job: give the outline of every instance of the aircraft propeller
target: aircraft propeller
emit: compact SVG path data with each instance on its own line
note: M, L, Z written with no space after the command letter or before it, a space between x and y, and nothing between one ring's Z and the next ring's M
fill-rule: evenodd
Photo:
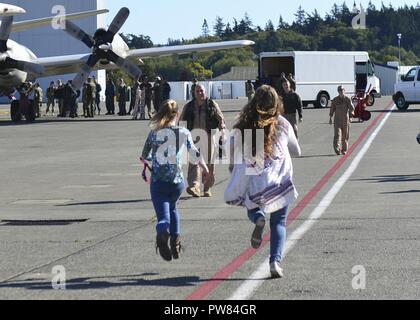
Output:
M73 37L81 41L88 47L92 49L92 53L89 57L87 62L81 67L81 69L74 79L72 84L75 89L80 89L89 76L96 64L103 59L114 63L126 72L134 79L141 77L142 72L135 63L132 62L128 59L121 57L112 50L112 43L115 36L122 27L128 18L130 13L129 9L124 7L118 12L107 31L104 29L98 29L95 33L93 37L88 34L75 24L67 19L66 24L66 32Z

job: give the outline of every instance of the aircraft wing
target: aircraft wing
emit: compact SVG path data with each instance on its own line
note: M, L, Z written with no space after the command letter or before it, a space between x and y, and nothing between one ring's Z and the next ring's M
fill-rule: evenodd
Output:
M38 58L36 62L44 68L44 71L41 77L47 77L57 75L70 74L79 72L82 65L86 63L90 55L91 54L79 54L75 55L61 56L42 58Z
M157 57L162 56L179 55L197 52L201 52L221 50L229 49L253 45L254 42L247 40L240 40L236 41L230 41L210 43L187 45L151 48L132 50L128 51L127 58L134 59L139 59ZM91 54L80 54L76 55L60 56L55 57L39 58L35 62L43 66L44 70L43 77L75 73L79 72L81 67L86 63L90 55ZM114 69L119 68L112 63L105 65L101 65L99 62L93 70L106 69Z
M139 59L156 57L163 56L180 55L192 53L197 52L204 52L221 50L230 49L247 46L251 46L255 43L253 41L245 40L239 40L235 41L229 41L208 43L187 45L172 46L149 48L143 49L129 50L127 58L139 58Z
M102 14L110 12L106 9L101 10L96 10L83 12L64 15L60 16L60 15L44 18L37 19L18 22L13 23L12 32L19 32L38 27L46 26L47 25L51 25L54 20L58 18L63 19L73 20Z

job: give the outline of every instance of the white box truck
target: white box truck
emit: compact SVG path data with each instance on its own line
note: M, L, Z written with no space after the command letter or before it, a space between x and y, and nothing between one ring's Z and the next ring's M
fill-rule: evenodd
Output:
M292 74L296 81L296 91L300 95L305 106L312 103L317 108L324 108L328 106L330 100L338 95L337 88L340 84L344 86L348 95L354 95L358 92L366 92L370 85L372 87L370 105L373 105L376 97L380 97L380 81L375 75L374 65L371 61L367 52L353 52L299 51L292 51L288 52L264 52L260 54L259 61L259 76L261 81L278 87L282 72L287 75Z

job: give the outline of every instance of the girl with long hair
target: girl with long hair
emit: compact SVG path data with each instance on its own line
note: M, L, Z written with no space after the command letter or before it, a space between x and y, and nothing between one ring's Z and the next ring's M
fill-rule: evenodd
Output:
M286 240L286 225L289 207L296 200L298 195L293 182L293 169L291 155L300 156L301 150L291 125L283 116L283 107L282 102L274 88L264 85L258 89L250 102L244 107L234 128L244 136L245 130L252 130L254 137L257 130L263 130L264 139L263 166L253 174L245 178L245 169L239 176L242 186L238 194L234 195L229 190L239 190L234 185L238 183L232 179L224 197L232 199L227 203L245 206L248 211L248 216L255 226L251 239L251 244L253 248L257 249L261 246L267 214L271 214L270 224L271 230L270 257L270 271L273 278L283 278L283 271L280 265L284 256L284 248ZM255 160L244 157L243 165L248 169L256 169ZM257 149L255 138L252 143L252 153L255 158ZM235 169L239 171L239 166L235 165L233 174L235 177ZM245 144L244 148L251 147Z

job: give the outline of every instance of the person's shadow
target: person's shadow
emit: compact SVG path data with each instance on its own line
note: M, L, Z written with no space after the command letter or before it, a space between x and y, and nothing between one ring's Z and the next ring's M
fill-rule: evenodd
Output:
M114 288L133 287L170 287L174 288L193 287L205 282L216 281L244 281L249 279L201 279L197 276L175 277L171 278L145 279L145 277L152 277L160 275L156 273L145 273L138 275L129 275L93 277L79 278L71 279L65 282L65 286L66 290L94 290ZM12 289L41 290L53 290L52 282L45 280L28 279L26 280L0 283L0 290L5 288ZM257 279L253 279L256 281L267 280L271 279L268 277L267 278Z

